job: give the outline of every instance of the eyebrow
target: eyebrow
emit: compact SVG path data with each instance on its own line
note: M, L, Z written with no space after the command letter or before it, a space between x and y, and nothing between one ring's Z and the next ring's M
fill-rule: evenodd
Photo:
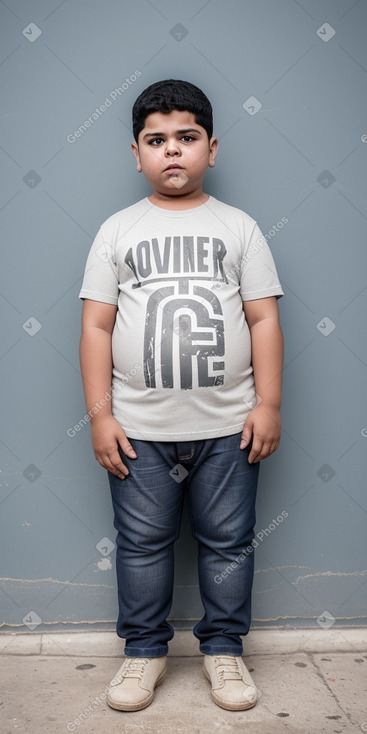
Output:
M187 128L189 129L185 129L177 130L176 133L181 135L186 134L192 132L194 132L200 135L202 135L200 131L194 128ZM155 132L153 133L148 133L143 136L143 140L144 139L148 137L162 137L166 134L162 132Z

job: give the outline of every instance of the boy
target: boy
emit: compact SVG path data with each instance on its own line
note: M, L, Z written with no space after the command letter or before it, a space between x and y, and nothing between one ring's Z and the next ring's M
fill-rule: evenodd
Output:
M80 351L81 368L95 457L108 472L117 533L118 635L126 639L124 662L109 687L108 704L119 710L136 711L149 705L166 674L168 644L175 630L166 620L172 605L174 544L179 534L183 495L186 490L193 535L198 542L198 567L200 591L205 614L193 629L203 655L203 672L210 682L213 701L227 710L241 710L255 706L258 691L241 657L243 650L240 636L248 633L250 625L256 492L260 461L276 450L279 444L283 338L278 318L277 299L283 295L270 250L255 220L244 212L203 193L202 184L208 166L214 167L219 140L213 136L211 104L203 92L190 83L174 79L154 83L141 93L133 106L133 151L139 172L144 173L154 193L108 218L100 227L89 254L79 298L84 299Z

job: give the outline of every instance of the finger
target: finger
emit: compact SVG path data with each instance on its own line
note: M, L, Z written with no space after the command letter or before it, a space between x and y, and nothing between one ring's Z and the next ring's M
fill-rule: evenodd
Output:
M269 443L266 454L263 458L265 458L269 456L276 451L277 448L279 444L279 442L275 440L270 442Z
M245 423L244 429L243 429L241 437L240 445L240 449L244 449L249 443L252 437L252 429L251 424L247 423Z
M252 463L259 459L258 458L262 451L263 443L262 439L254 438L252 444L248 459L249 463Z
M114 451L114 452L107 455L106 454L107 459L110 463L116 470L121 472L126 475L130 472L129 471L126 465L124 464L118 451Z
M126 478L126 476L120 472L119 472L116 470L109 470L111 474L112 474L121 480L125 480Z
M271 455L273 451L273 442L263 442L263 444L261 450L258 454L254 462L255 463L264 459Z
M243 449L247 447L251 439L251 433L249 434L244 433L243 435L242 433L240 444L240 449Z
M116 461L114 456L110 457L109 456L109 461L112 468L113 473L116 473L116 475L120 476L124 477L123 478L129 474L129 470L125 464L121 461L120 457L116 458Z
M113 459L111 460L110 456L106 454L107 455L96 456L97 461L99 462L102 467L106 469L119 478L124 479L129 473L129 471L121 461L118 457L114 464Z
M124 439L119 440L119 443L124 453L125 454L131 458L137 458L137 455L135 451L130 443L126 437L122 438Z
M277 449L279 445L279 440L278 442L277 440L273 442L270 449L269 455L275 452Z
M279 445L280 441L273 441L273 442L270 448L269 455L274 453L274 451L276 451Z

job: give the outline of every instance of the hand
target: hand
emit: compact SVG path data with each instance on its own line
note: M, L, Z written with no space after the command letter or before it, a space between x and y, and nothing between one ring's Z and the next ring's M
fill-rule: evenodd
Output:
M91 423L91 435L93 448L96 459L100 465L119 478L124 479L129 473L128 469L121 460L118 450L118 443L126 455L131 458L137 458L136 454L120 424L111 416L95 419Z
M280 442L281 428L281 420L279 410L260 403L249 414L245 422L241 438L240 449L244 449L253 437L252 445L248 459L249 463L255 463L271 455L278 447Z

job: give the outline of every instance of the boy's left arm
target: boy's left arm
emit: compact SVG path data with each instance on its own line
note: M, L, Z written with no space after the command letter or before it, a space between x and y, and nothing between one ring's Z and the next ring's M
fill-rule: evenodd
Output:
M245 422L242 434L240 448L244 449L253 437L249 459L249 463L255 463L269 456L277 449L280 442L281 428L280 412L284 347L283 334L280 326L277 300L274 296L261 299L243 302L243 308L250 331L251 337L252 362L256 392L260 399L255 408L251 410Z

